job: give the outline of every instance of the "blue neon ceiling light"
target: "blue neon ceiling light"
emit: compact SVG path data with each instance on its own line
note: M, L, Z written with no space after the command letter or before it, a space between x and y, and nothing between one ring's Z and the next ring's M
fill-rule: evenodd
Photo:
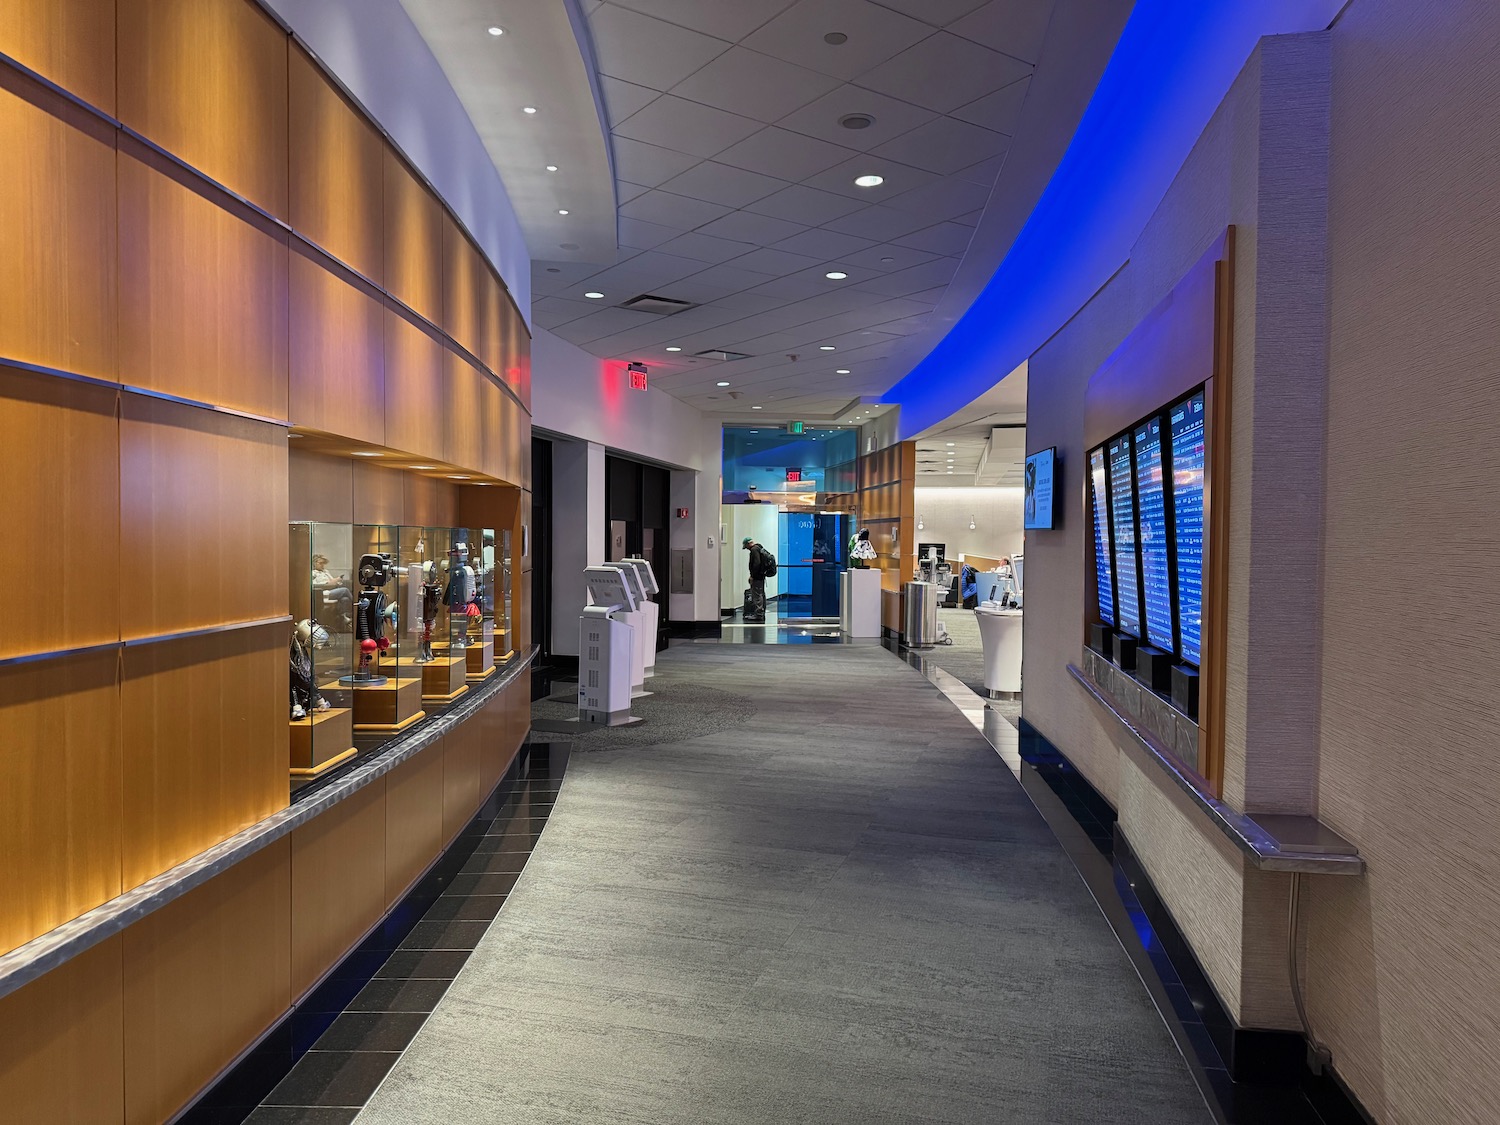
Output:
M1138 0L1104 74L1055 173L1003 261L976 300L928 356L887 392L882 401L901 404L901 436L912 436L962 408L1014 369L1070 318L1121 265L1191 149L1262 36L1325 29L1345 0Z

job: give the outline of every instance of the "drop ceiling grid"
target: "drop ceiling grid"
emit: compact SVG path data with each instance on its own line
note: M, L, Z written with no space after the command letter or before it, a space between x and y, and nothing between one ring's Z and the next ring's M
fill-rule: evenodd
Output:
M1008 147L1037 53L1037 3L1019 13L1013 0L741 0L728 4L684 0L609 0L591 7L590 22L616 153L622 250L618 264L588 274L576 265L537 261L537 323L601 356L644 360L662 374L684 373L679 397L727 402L713 374L749 388L746 377L778 367L810 392L875 380L893 345L919 327L952 277ZM609 307L644 291L702 304L752 298L743 314L692 320L636 314ZM785 358L817 345L825 332L852 350L859 332L881 332L881 340L857 348L868 369L852 378ZM689 362L692 352L721 347L751 351L775 349L752 360ZM834 293L846 299L833 315L800 317L798 309ZM851 185L858 168L878 171L887 183L868 192ZM839 117L868 112L875 123L863 131L842 128ZM825 44L825 31L848 33L844 46ZM581 299L586 290L606 293L598 308ZM850 276L839 283L821 276L837 266ZM1016 27L1016 50L1005 52L1007 27Z

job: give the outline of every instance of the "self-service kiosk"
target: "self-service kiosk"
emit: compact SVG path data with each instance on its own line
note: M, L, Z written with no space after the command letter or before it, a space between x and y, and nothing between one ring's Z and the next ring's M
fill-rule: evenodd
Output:
M648 602L644 585L635 566L627 562L618 561L601 564L607 568L615 569L623 576L623 580L633 599L633 608L615 613L616 619L625 621L634 628L633 643L633 654L631 680L633 697L638 698L653 694L644 690L646 638L645 606Z
M653 677L659 627L660 604L654 599L660 594L659 584L650 563L643 558L632 557L622 560L635 567L644 589L646 600L640 607L643 623L643 672L645 678Z
M630 575L615 565L586 567L585 580L592 604L585 607L580 620L579 669L579 722L611 726L620 726L642 721L629 713L637 651L636 630L628 618L635 616L640 602Z

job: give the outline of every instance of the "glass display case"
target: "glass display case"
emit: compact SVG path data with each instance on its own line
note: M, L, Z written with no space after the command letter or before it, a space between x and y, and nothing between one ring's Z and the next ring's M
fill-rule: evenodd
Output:
M496 548L493 529L469 529L466 533L470 547L470 562L473 572L473 589L465 610L465 649L466 673L470 682L481 682L494 673L495 631L495 582Z
M401 528L389 525L359 524L352 527L353 554L356 559L353 620L353 671L342 681L352 689L355 734L371 742L406 729L426 716L422 709L422 677L415 663L419 647L402 628L411 615L406 590Z
M454 647L453 578L456 558L463 552L463 534L447 527L408 526L400 528L398 557L407 604L412 608L407 619L403 665L407 674L419 680L422 700L434 703L450 702L467 691L462 655Z
M511 657L514 653L512 531L504 528L499 533L497 573L495 579L496 592L495 629L496 636L495 657L497 664Z
M293 778L314 778L355 756L353 690L349 681L355 672L355 619L357 602L351 528L347 525L303 522L290 525L289 578L291 628L288 641L289 675L290 771Z

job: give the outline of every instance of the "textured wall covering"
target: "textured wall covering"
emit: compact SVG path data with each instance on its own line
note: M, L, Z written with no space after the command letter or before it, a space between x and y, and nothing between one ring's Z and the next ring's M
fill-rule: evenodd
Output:
M1495 497L1500 451L1500 175L1500 8L1490 0L1357 0L1335 29L1330 207L1331 315L1322 683L1321 816L1356 841L1370 863L1365 886L1316 882L1311 889L1307 969L1311 1020L1332 1048L1337 1069L1383 1123L1414 1125L1500 1121L1500 1072L1494 1060L1500 1013L1500 857L1495 810L1500 699L1494 684L1500 613L1493 593L1500 578L1500 528ZM1395 677L1372 685L1366 646L1372 630L1396 636ZM1395 561L1410 576L1388 621L1371 617Z

